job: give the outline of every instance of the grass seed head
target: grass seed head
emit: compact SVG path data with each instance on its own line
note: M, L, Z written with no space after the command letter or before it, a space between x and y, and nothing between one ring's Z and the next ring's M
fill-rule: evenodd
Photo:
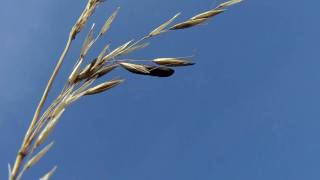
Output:
M118 66L120 66L132 73L160 77L168 77L174 74L174 70L166 66L182 66L193 65L194 63L183 58L157 58L152 61L159 66L153 66L129 63L122 61L117 61L116 57L147 46L141 42L150 37L155 36L168 31L189 28L198 25L206 21L210 18L220 13L224 12L225 8L243 1L241 0L230 0L219 5L215 9L201 13L181 23L176 24L168 28L169 25L178 17L180 12L167 21L152 31L145 37L135 42L130 41L120 46L108 54L105 53L106 47L102 53L83 69L80 69L81 61L94 43L101 36L107 32L118 12L119 8L107 19L96 38L93 37L93 25L86 37L81 50L80 57L71 74L68 80L70 84L63 89L61 93L48 108L39 119L39 116L43 109L44 102L46 101L48 94L53 82L57 75L68 51L77 34L83 29L89 18L94 12L98 5L105 0L87 0L87 4L84 10L72 28L65 48L59 59L57 64L48 82L45 90L29 127L26 133L12 170L9 166L9 179L14 180L18 180L25 170L37 163L47 152L53 144L52 142L34 156L32 156L34 151L44 142L51 133L64 111L66 106L84 95L90 95L100 93L120 84L124 80L112 80L90 88L97 78L102 76L108 73ZM55 170L54 167L50 172L45 175L41 180L48 180ZM109 60L114 60L117 64L105 66L105 63ZM28 161L25 157L33 157ZM84 79L83 83L75 84Z

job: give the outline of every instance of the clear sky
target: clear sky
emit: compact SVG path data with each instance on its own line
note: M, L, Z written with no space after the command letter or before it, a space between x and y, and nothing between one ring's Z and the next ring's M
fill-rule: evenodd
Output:
M195 55L196 66L177 69L176 74L170 78L152 78L130 74L124 71L116 71L107 78L122 77L126 79L125 83L103 94L85 98L68 108L51 137L57 142L46 157L24 177L29 180L36 179L55 165L59 167L53 179L82 180L97 179L120 180L300 180L320 180L320 174L320 105L319 16L319 1L271 0L264 1L247 0L241 4L235 6L206 24L195 28L163 35L151 41L151 46L131 56L139 59L161 57ZM0 13L0 62L0 179L7 179L7 163L12 163L23 136L48 78L64 45L69 30L87 1L44 0L1 0ZM96 22L97 26L101 26L106 18L116 7L121 6L121 11L111 30L102 41L97 44L89 56L93 58L105 43L111 42L113 47L133 38L138 38L169 18L177 12L183 13L179 20L183 20L197 13L214 7L222 1L214 0L109 0L98 8L90 23ZM55 84L49 100L56 95L79 52L79 48L84 32L77 39Z

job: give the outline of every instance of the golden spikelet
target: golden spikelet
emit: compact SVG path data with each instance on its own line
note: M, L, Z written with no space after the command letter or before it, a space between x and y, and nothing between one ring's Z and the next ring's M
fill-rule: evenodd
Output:
M38 153L33 157L24 165L24 169L28 169L34 165L49 151L52 146L53 146L54 142L52 142L46 146Z
M124 51L123 50L121 54L123 55L128 54L139 49L146 48L148 46L149 46L150 43L146 42L147 43L136 44L138 45L134 45L127 47Z
M40 180L50 180L50 179L56 170L57 168L57 166L54 166L51 170L39 179Z
M98 85L87 90L84 94L85 95L91 95L100 93L112 88L118 85L124 81L123 79L117 79L119 80L114 80L108 81L104 83Z
M93 65L91 69L91 71L95 72L98 68L102 66L104 62L103 63L103 58L105 55L107 50L108 50L110 46L108 43L99 54L97 58L96 57L96 61Z
M37 147L41 145L47 138L50 134L54 128L61 116L65 110L63 108L61 111L52 118L41 132L38 137L36 141L34 146Z
M129 71L134 73L147 74L149 73L149 70L145 67L147 66L139 64L135 64L122 62L120 63L119 63L122 67Z
M118 14L120 7L118 7L106 21L104 25L101 29L99 33L99 36L101 36L105 34L107 32L116 16Z
M82 48L80 54L81 57L84 57L87 53L94 42L93 34L93 30L95 25L94 23L91 27L91 28L88 33L83 43Z
M71 84L72 84L76 81L78 74L78 72L81 66L82 62L83 61L79 61L76 65L68 78L68 82Z
M185 59L179 58L157 58L153 60L151 60L155 63L159 65L172 66L170 67L183 66L187 66L194 65L195 63L191 61Z
M220 5L219 4L217 8L223 8L239 3L243 1L241 0L232 0L222 3Z
M170 30L173 30L184 29L199 25L200 24L206 21L207 20L209 19L207 18L202 18L200 19L190 19L184 22L180 23L177 24L171 27Z
M89 0L89 3L88 1L87 5L75 24L72 28L71 32L70 33L70 37L73 39L75 39L76 35L82 30L89 18L91 16L98 5L104 1L102 0Z
M115 49L111 52L105 56L103 57L102 62L105 62L115 57L120 55L121 54L129 47L130 47L129 45L134 41L132 40L130 41L129 41Z
M158 35L162 33L163 32L165 32L164 29L178 17L181 13L177 13L177 14L167 21L155 29L149 33L148 37L150 37Z
M95 65L97 61L97 58L96 58L92 60L90 64L86 65L84 69L83 67L83 69L79 74L78 76L77 74L76 82L89 78L92 74L92 69Z
M115 69L115 68L119 66L118 64L111 64L113 65L109 65L102 68L95 73L95 74L97 77L98 78L99 78L110 72Z
M212 9L214 10L210 10L194 16L195 17L189 18L192 20L207 18L210 18L219 14L225 11L225 9Z

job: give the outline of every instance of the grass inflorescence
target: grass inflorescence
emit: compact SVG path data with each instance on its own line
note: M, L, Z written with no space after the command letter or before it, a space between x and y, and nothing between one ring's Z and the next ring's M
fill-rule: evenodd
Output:
M40 149L54 129L60 118L68 106L84 96L90 96L104 92L124 82L123 78L115 78L107 80L101 84L96 84L96 80L104 77L110 72L117 68L121 68L131 73L147 76L168 77L174 74L174 68L177 67L195 65L190 57L163 57L147 60L124 59L123 57L132 52L145 47L149 45L148 40L165 33L193 27L203 23L224 12L230 6L241 2L241 0L232 0L219 4L216 8L199 13L188 19L178 23L172 24L182 13L178 13L154 29L138 40L130 40L111 50L109 43L102 49L98 55L86 64L84 64L87 54L96 42L108 31L119 12L120 8L117 8L106 21L95 37L95 25L92 25L84 40L79 56L74 65L60 93L50 105L43 111L43 107L54 80L74 40L84 27L95 10L104 0L88 0L87 5L70 31L65 47L49 80L29 126L15 160L14 167L8 166L9 174L9 180L20 180L25 172L37 164L40 160L50 149L54 143L52 142ZM49 180L58 167L55 166L40 179L42 180Z

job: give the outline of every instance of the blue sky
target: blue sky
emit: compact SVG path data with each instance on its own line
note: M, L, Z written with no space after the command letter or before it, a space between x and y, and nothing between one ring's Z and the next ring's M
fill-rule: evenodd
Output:
M126 79L125 83L103 94L82 99L67 110L51 137L57 142L47 156L41 160L39 165L26 174L25 179L36 179L57 164L58 170L53 179L84 180L91 179L130 180L211 180L215 179L228 180L318 180L320 176L319 110L320 74L319 48L320 36L318 1L303 1L281 0L258 1L248 0L241 4L235 6L206 24L195 28L164 35L151 41L151 46L131 55L138 59L159 57L195 55L196 66L177 69L176 74L170 78L155 78L133 75L123 71L117 71L109 75L109 79L120 75ZM18 1L2 0L0 8L0 40L0 58L1 62L0 71L0 179L7 178L7 164L13 162L15 155L46 82L63 47L69 30L87 1L40 0ZM111 42L114 47L130 39L140 37L177 12L184 12L179 20L183 20L195 14L213 7L223 1L211 0L142 0L138 1L122 0L113 1L109 0L98 8L90 23L96 22L99 27L117 6L121 6L121 11L111 30L103 40L99 42L89 56L94 57L107 42ZM55 84L49 100L54 98L77 56L84 32L77 39Z

